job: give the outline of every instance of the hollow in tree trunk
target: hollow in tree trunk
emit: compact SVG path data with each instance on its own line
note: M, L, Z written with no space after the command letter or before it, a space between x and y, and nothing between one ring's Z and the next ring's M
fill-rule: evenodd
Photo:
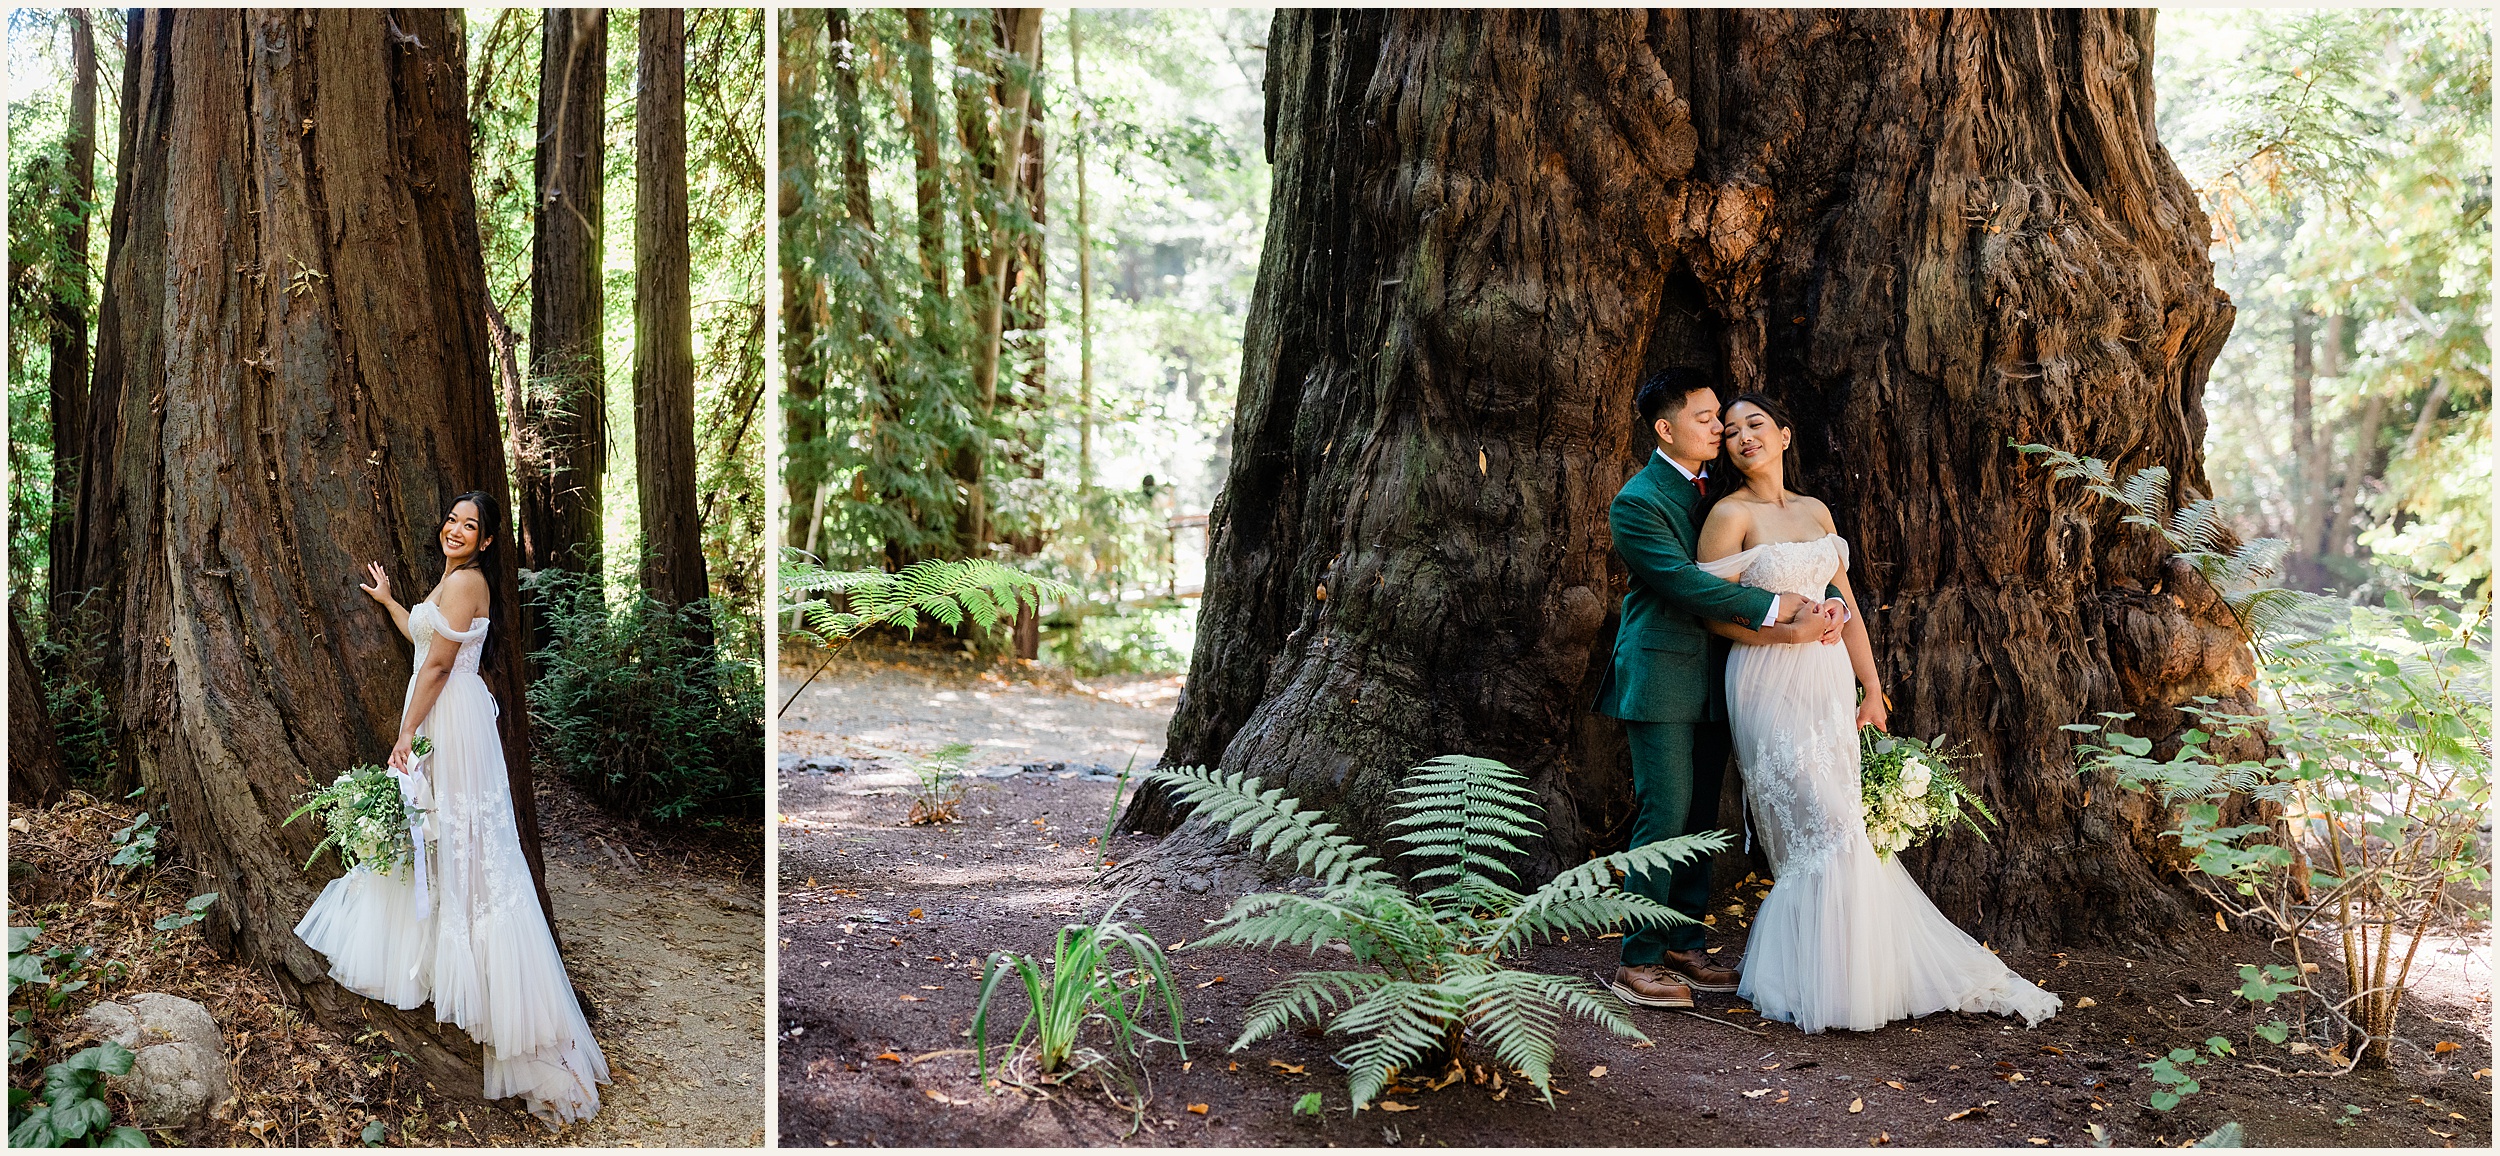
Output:
M357 589L364 563L379 560L399 591L421 595L441 571L436 528L452 497L468 489L509 492L493 397L456 14L438 10L144 10L132 20L125 134L99 356L96 425L111 426L115 557L124 577L119 634L127 638L116 704L123 756L162 812L198 891L221 894L203 927L217 948L264 967L334 1022L381 1021L436 1079L476 1079L476 1045L431 1019L352 998L325 979L326 963L291 933L325 879L303 867L321 833L309 824L280 825L302 793L356 764L383 761L398 730L411 653L388 616ZM483 674L497 699L515 820L545 908L518 645L508 636ZM515 568L491 575L501 607L519 605Z
M522 410L513 419L523 427L520 499L521 565L526 569L558 568L592 576L600 574L603 486L606 462L603 320L603 256L604 103L607 89L607 23L604 9L548 9L544 13L537 133L530 336L532 361Z
M642 582L647 593L679 608L703 599L709 592L696 506L697 464L693 435L694 379L691 290L687 224L684 10L644 9L637 26L640 72L636 109L635 364L637 479L643 545Z
M1528 773L1545 800L1548 836L1527 867L1538 876L1624 844L1632 812L1621 724L1589 713L1610 656L1625 570L1610 552L1607 504L1652 450L1631 406L1644 371L1687 365L1788 403L1805 467L1794 488L1825 499L1856 552L1852 571L1902 732L1974 743L1977 788L2006 819L1987 844L1959 835L1907 858L1944 913L1998 945L2157 933L2202 916L2158 877L2160 817L2108 783L2078 779L2062 724L2132 709L2144 734L2167 735L2191 694L2246 706L2251 664L2219 603L2109 508L2020 459L2006 441L2046 442L2203 487L2201 391L2234 314L2211 280L2205 217L2152 133L2152 14L2142 11L1835 10L1280 11L1269 40L1268 119L1274 190L1192 668L1162 761L1246 771L1316 804L1378 847L1404 770L1444 752L1496 757ZM1168 832L1180 819L1167 793L1147 790L1129 808L1129 827Z

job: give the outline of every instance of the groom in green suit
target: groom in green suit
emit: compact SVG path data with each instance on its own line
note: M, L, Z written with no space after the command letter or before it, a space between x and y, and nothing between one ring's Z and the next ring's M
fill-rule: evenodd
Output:
M1624 721L1632 758L1636 811L1631 846L1718 828L1718 803L1730 742L1723 685L1729 641L1709 633L1705 620L1756 629L1763 643L1826 642L1838 637L1840 605L1733 584L1699 569L1693 555L1705 509L1705 477L1720 444L1719 399L1706 374L1671 368L1643 382L1635 397L1643 424L1656 434L1658 446L1644 469L1624 485L1609 509L1614 547L1632 571L1611 666L1593 709ZM1738 971L1713 964L1703 949L1702 926L1710 890L1710 862L1705 856L1663 872L1630 876L1624 887L1674 908L1694 922L1669 928L1651 927L1623 937L1620 964L1609 986L1629 1002L1658 1007L1692 1007L1692 989L1730 993L1738 987Z

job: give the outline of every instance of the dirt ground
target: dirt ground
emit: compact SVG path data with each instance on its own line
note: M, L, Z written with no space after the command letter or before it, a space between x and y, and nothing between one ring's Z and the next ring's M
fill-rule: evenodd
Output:
M2320 1076L2321 1061L2252 1040L2253 1011L2234 996L2236 965L2273 960L2263 940L2215 931L2168 950L2007 953L2019 972L2066 997L2066 1010L2034 1031L1998 1018L1940 1014L1870 1032L1809 1035L1753 1017L1736 996L1700 995L1701 1015L1634 1008L1646 1046L1575 1023L1563 1031L1551 1110L1512 1082L1396 1092L1374 1110L1350 1114L1332 1040L1303 1032L1228 1053L1249 1001L1300 957L1235 949L1173 952L1187 1015L1188 1059L1155 1046L1142 1122L1090 1084L1036 1096L977 1087L968 1038L982 961L992 950L1041 951L1061 923L1092 919L1112 897L1090 864L1114 791L1085 767L1120 766L1145 734L1139 767L1151 764L1178 685L1171 679L1081 683L1043 671L987 672L926 660L837 666L782 720L780 1142L785 1145L1762 1145L2085 1146L2096 1123L2119 1145L2179 1144L2235 1120L2252 1146L2490 1146L2489 936L2425 946L2393 1071ZM1120 834L1110 856L1140 859L1112 882L1155 878L1132 898L1133 923L1183 945L1241 893L1266 886L1248 861L1223 854L1173 862L1149 840ZM972 766L1044 764L999 778L971 778L960 824L904 827L912 780L907 759L956 738L981 744ZM2203 1089L2166 1114L2146 1105L2154 1084L2138 1063L2221 1034L2240 1052L2194 1071ZM1522 967L1585 976L1612 969L1612 940L1557 942L1532 951ZM1740 920L1723 918L1710 943L1723 954L1742 952ZM1018 993L992 1013L1001 1040L1024 1012ZM1716 904L1756 904L1759 885L1725 890ZM1292 1115L1297 1097L1322 1093L1321 1118Z
M42 945L93 943L130 971L81 991L39 1025L63 1055L83 1041L71 1038L77 1012L98 999L161 990L202 1002L221 1025L238 1101L197 1143L241 1147L355 1147L368 1121L383 1120L395 1146L757 1146L763 1142L763 914L760 847L658 837L606 818L562 782L539 790L545 860L566 960L612 1069L599 1116L554 1134L507 1103L490 1105L470 1089L437 1087L391 1061L388 1042L378 1032L341 1032L304 1016L258 970L216 957L192 928L150 940L145 927L189 895L180 868L171 866L111 884L109 833L127 824L139 807L78 798L44 813L11 807L11 920L46 923ZM185 1139L157 1133L160 1146Z

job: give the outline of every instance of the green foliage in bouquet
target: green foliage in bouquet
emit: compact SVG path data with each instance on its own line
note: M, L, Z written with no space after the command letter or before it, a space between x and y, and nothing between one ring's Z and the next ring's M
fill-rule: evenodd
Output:
M1957 764L1969 761L1966 744L1959 748L1947 744L1941 736L1932 743L1905 736L1892 736L1869 727L1861 728L1861 783L1863 808L1868 837L1879 855L1892 855L1940 836L1957 823L1986 840L1980 819L1992 825L1999 822L1962 780Z
M350 769L327 787L300 796L306 802L281 823L287 825L308 814L313 814L328 832L305 862L308 871L324 850L335 849L345 869L366 866L387 875L413 856L407 809L398 782L386 767L364 764ZM418 757L430 755L433 743L423 735L412 744Z
M1543 827L1531 813L1542 809L1519 772L1492 759L1445 755L1414 769L1396 805L1401 854L1423 865L1409 886L1315 811L1254 779L1201 767L1167 769L1153 775L1194 807L1196 815L1249 839L1250 847L1316 878L1317 893L1261 892L1237 899L1196 948L1342 945L1365 970L1301 972L1264 992L1251 1005L1236 1051L1303 1021L1358 1038L1334 1057L1347 1068L1354 1107L1368 1107L1397 1072L1440 1060L1459 1061L1468 1039L1489 1045L1503 1064L1520 1072L1553 1104L1549 1080L1561 1018L1574 1014L1627 1039L1646 1040L1607 994L1585 979L1510 970L1502 964L1540 938L1690 921L1670 908L1616 886L1617 874L1657 872L1727 845L1720 831L1660 841L1572 866L1535 891L1523 894L1510 867Z

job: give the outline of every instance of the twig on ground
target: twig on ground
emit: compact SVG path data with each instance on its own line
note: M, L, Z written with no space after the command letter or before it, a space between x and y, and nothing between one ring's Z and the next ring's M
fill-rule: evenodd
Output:
M1769 1038L1769 1033L1729 1021L1706 1015L1687 1009L1675 1009L1681 1013L1699 1019L1724 1025L1757 1037Z

